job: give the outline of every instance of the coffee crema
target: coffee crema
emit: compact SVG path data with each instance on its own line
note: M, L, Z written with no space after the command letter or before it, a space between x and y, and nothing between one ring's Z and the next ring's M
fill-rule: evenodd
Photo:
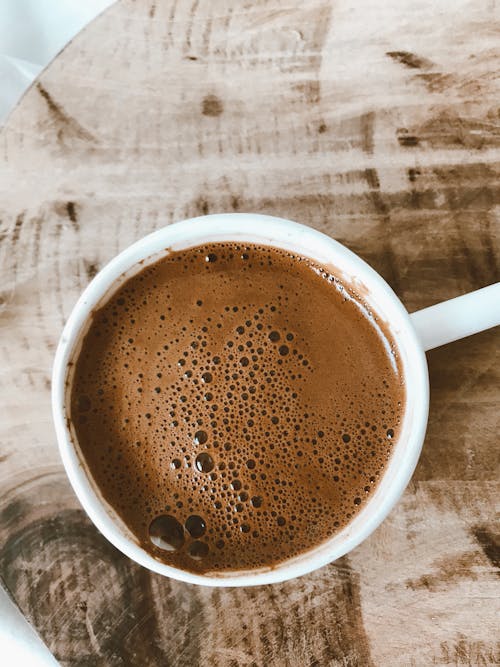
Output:
M141 546L158 560L194 573L220 572L271 567L318 546L351 521L369 499L383 473L399 433L406 398L395 343L380 321L336 274L306 258L277 248L249 244L215 243L168 254L126 280L103 307L95 311L77 359L71 389L71 417L84 462L105 501L117 512Z

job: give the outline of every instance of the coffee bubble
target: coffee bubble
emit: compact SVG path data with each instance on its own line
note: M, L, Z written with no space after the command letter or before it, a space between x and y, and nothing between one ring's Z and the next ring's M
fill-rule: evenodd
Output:
M196 468L201 472L208 473L212 471L214 467L214 463L212 458L207 452L201 452L196 458Z
M208 552L209 552L209 548L207 544L198 540L193 542L193 543L189 545L188 552L190 557L196 560L200 560L207 556Z
M185 523L185 527L191 536L191 537L198 538L204 535L206 530L206 524L203 518L197 515L192 515L187 518Z
M195 444L204 444L207 442L208 438L206 431L202 430L200 430L196 432L194 436L194 440Z
M151 542L157 547L166 551L175 551L182 547L184 543L184 531L181 524L172 515L160 515L153 520L149 527L149 534Z

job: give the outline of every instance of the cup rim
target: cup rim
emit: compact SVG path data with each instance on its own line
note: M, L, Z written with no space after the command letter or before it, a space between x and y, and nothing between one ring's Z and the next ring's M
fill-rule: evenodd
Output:
M306 225L267 215L247 213L225 213L197 217L166 226L142 238L125 249L101 269L82 293L66 322L56 351L52 376L52 411L60 454L70 482L83 508L99 530L116 548L136 562L155 572L184 582L210 586L243 586L276 583L309 573L335 560L350 551L370 535L387 516L401 496L413 473L419 457L426 431L429 397L428 371L425 353L406 309L387 282L360 257L332 238ZM155 261L168 251L188 248L217 240L265 244L301 252L324 266L329 264L352 285L359 287L368 303L373 304L375 312L386 317L390 313L389 326L403 361L403 375L406 385L406 408L402 433L372 497L348 525L322 543L305 552L271 567L245 571L197 574L166 564L156 559L141 547L120 519L103 499L87 471L69 422L66 405L69 364L84 333L92 310L108 300L120 284L141 268L139 261ZM377 511L372 510L377 497ZM312 254L311 247L322 256Z

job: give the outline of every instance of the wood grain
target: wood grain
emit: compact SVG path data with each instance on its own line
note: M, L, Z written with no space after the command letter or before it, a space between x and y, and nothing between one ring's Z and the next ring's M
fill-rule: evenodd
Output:
M375 533L347 557L299 580L257 589L202 589L161 578L133 564L104 540L82 513L61 468L50 416L50 370L57 338L78 294L104 263L140 236L178 219L216 211L259 211L295 219L327 232L364 257L388 280L411 311L499 280L500 129L498 68L499 4L490 0L388 0L382 3L317 0L211 0L121 0L79 35L47 69L17 107L0 136L0 354L3 410L0 426L0 573L11 593L63 666L126 665L318 666L500 665L499 627L498 440L499 331L490 331L429 353L432 394L428 436L417 472L396 509Z

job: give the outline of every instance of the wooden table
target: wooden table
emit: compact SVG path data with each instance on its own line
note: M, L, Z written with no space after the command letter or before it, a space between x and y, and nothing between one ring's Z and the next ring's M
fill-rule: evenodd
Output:
M490 0L388 0L384 2L333 0L122 0L88 27L52 63L14 111L0 137L0 335L2 410L0 429L0 573L16 601L64 666L156 665L300 666L498 665L499 557L498 522L499 330L489 331L428 354L432 393L428 434L418 469L397 508L369 539L342 560L298 580L267 587L223 590L194 587L156 576L123 557L99 534L80 509L60 464L50 414L50 369L60 330L81 290L106 261L139 237L175 220L219 211L257 211L296 219L332 235L369 261L390 283L411 311L499 280L500 228L500 166L498 4Z

